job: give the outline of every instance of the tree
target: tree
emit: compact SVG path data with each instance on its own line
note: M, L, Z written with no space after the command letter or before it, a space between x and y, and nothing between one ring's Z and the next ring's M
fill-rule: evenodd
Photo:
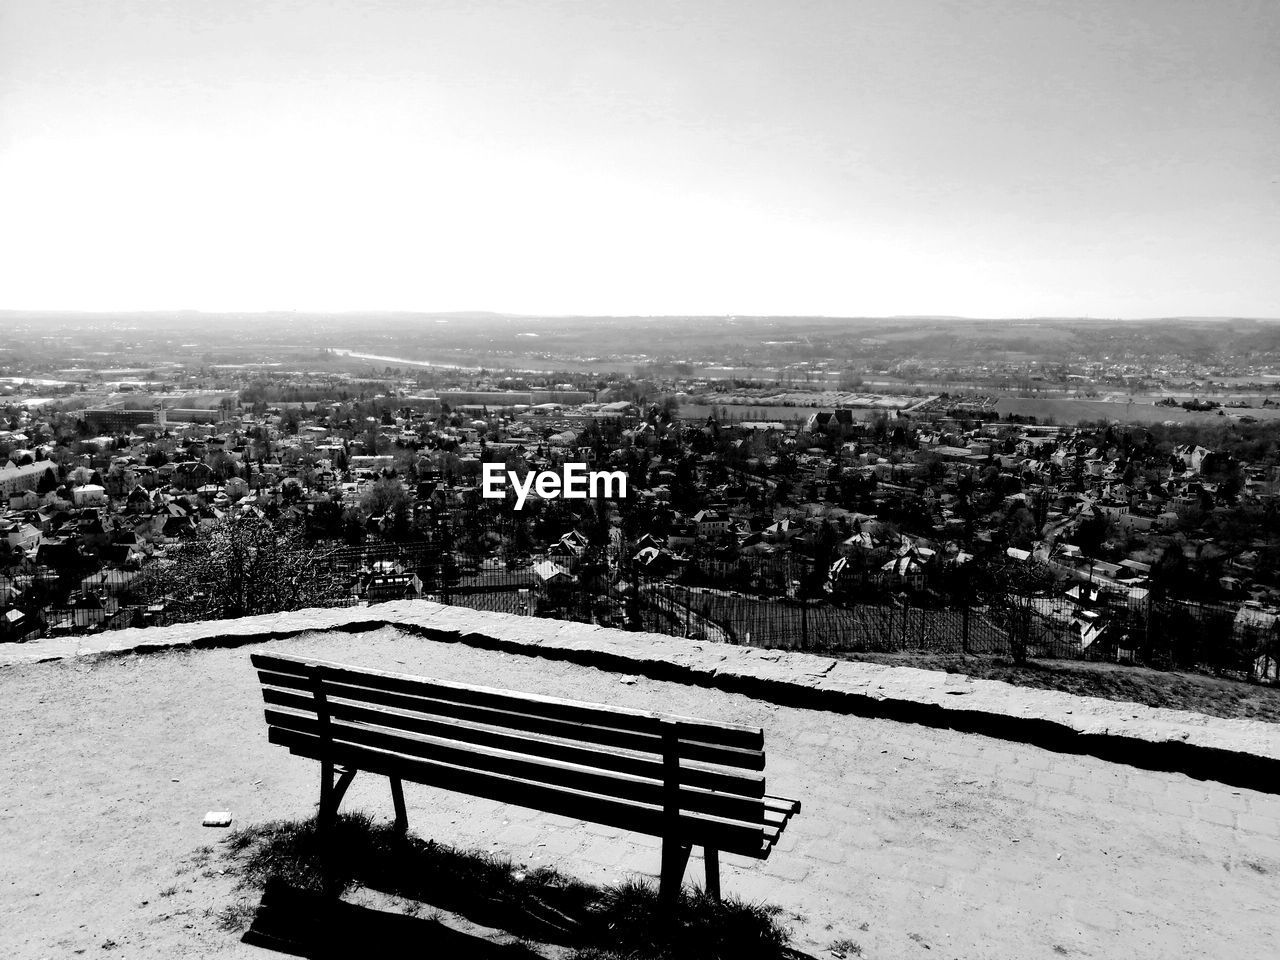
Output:
M877 408L873 411L870 419L872 435L877 444L883 444L888 436L888 415L886 411Z
M344 541L350 545L360 545L366 537L366 530L362 515L358 509L349 508L343 511L341 523L341 534Z
M223 483L228 479L236 475L237 468L235 460L224 451L216 450L209 453L205 459L205 463L210 469L215 482Z
M288 477L281 483L280 492L282 499L287 503L292 503L298 501L302 496L304 492L304 488L302 483L297 477Z
M51 467L46 469L38 479L36 490L37 494L42 497L55 491L58 486L58 481Z
M148 565L136 588L138 593L152 602L163 601L184 620L219 619L330 605L346 591L325 550L307 548L300 529L280 527L255 517L239 517L220 520L172 553L171 560Z
M407 513L409 505L408 495L399 479L392 477L384 477L376 481L362 494L360 504L365 517L383 516L401 511Z
M792 486L790 482L784 479L778 480L774 490L774 498L776 503L785 505L789 501L792 491Z
M1025 549L1030 548L1038 533L1034 515L1025 503L1017 502L1011 506L1006 516L1004 532L1009 543L1016 547Z
M806 576L802 582L805 592L809 595L817 595L826 581L829 569L836 555L839 540L834 525L828 520L824 520L816 534L813 541L813 562Z
M1076 537L1077 542L1086 556L1093 558L1099 557L1105 544L1112 534L1112 523L1108 516L1095 510L1092 515L1083 521L1079 526Z
M1166 544L1160 555L1152 565L1150 573L1151 592L1154 597L1161 598L1173 594L1187 593L1194 578L1181 544L1173 540Z
M973 562L969 583L975 594L987 606L990 617L1006 631L1012 656L1016 665L1026 664L1028 654L1027 649L1036 613L1037 600L1046 595L1055 583L1055 578L1047 565L1038 561L1018 561L1002 553L997 553Z

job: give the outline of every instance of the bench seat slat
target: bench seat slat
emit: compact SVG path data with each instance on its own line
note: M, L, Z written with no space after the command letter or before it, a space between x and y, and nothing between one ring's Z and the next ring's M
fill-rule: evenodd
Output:
M372 688L325 679L326 696L401 709L413 713L474 722L533 733L543 733L579 742L586 742L661 756L663 739L657 732L645 733L573 720L554 718L493 706L469 704L427 696ZM722 746L682 739L680 749L682 759L753 771L763 771L765 763L764 751ZM310 697L314 682L308 677L260 671L265 699L268 690L299 691Z
M766 808L769 809L784 812L787 816L791 816L799 812L801 808L800 801L768 796L764 797Z
M378 689L417 694L474 705L486 705L554 718L576 720L645 733L659 733L663 719L678 722L681 739L757 751L763 750L763 732L761 728L575 701L547 696L526 694L479 686L414 677L377 670L351 667L327 661L254 653L250 658L257 669L310 678L318 671L325 679Z
M418 713L404 713L381 706L348 702L341 691L326 686L327 706L333 719L400 729L462 743L475 744L661 780L666 772L660 756L650 752L638 752L611 746L604 748L575 740L530 733L521 728L500 727ZM680 770L681 782L691 786L755 798L763 798L765 785L763 775L726 767L714 768L682 763ZM315 702L311 694L264 687L263 696L267 704L300 713L315 715Z
M667 836L671 824L659 806L530 781L503 774L462 767L367 746L335 742L280 727L270 729L270 742L287 747L295 754L316 759L327 759L363 770L553 813L656 836ZM775 828L752 827L706 814L681 811L677 821L676 838L690 843L711 845L726 852L762 859L767 857L780 832Z
M791 818L799 812L801 805L799 801L769 796L764 796L765 810L765 824L772 830L776 830L772 840L766 841L772 844L787 826Z
M652 804L661 807L665 786L661 778L646 778L484 746L464 744L445 738L415 734L400 730L341 721L335 713L326 727L314 716L269 709L265 713L268 725L318 737L327 736L337 743L372 747L461 767L512 776L521 779ZM682 785L679 790L680 809L716 815L760 828L766 824L764 799L710 791Z
M764 821L767 825L776 827L780 829L784 828L798 808L798 804L792 801L780 800L780 798L765 798L766 802ZM768 805L771 799L781 805L786 805L782 809Z

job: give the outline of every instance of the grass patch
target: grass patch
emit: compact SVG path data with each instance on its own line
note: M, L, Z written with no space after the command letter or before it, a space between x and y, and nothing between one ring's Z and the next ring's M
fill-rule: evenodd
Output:
M728 898L719 903L698 889L684 888L672 911L661 906L654 883L633 880L601 888L572 879L547 866L528 870L503 857L397 834L390 823L375 823L366 814L342 814L323 848L314 821L280 821L237 829L224 840L228 872L238 877L240 888L261 891L282 884L304 894L335 896L358 885L427 905L414 911L421 918L436 910L448 911L485 926L500 928L517 937L574 947L577 960L709 960L748 957L766 960L788 956L789 930L779 922L779 909ZM327 851L327 872L320 852Z
M717 901L698 889L684 889L670 917L660 904L655 884L633 880L605 888L593 906L595 915L589 928L594 938L608 945L579 953L584 957L635 960L654 958L696 958L785 957L790 933L777 922L780 908L745 903L732 899Z
M1066 661L1032 661L1021 667L1002 657L917 653L846 652L825 654L845 659L956 673L983 679L998 680L1020 686L1200 713L1230 719L1251 719L1280 723L1280 688L1211 676L1113 664Z
M862 947L856 942L851 939L846 938L834 941L827 948L828 952L839 958L862 957Z
M242 899L217 911L216 916L217 926L222 930L228 932L237 932L242 931L248 927L252 921L256 911L256 907L252 902Z

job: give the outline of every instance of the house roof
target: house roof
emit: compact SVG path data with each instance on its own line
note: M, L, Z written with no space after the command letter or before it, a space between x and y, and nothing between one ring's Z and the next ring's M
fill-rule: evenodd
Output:
M569 572L559 565L551 561L543 560L533 565L533 572L538 578L544 582L548 582L554 579L562 577L567 578L570 576Z

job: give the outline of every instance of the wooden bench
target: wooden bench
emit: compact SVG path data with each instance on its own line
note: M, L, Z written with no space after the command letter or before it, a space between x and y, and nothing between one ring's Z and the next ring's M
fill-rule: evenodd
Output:
M792 816L800 810L800 802L769 796L765 793L763 731L757 728L462 684L287 656L253 654L252 659L262 683L270 741L322 764L318 825L322 830L331 827L344 793L358 770L388 777L399 831L408 828L401 781L406 780L662 838L661 893L668 901L678 893L692 845L704 848L707 893L719 897L719 851L766 859Z

